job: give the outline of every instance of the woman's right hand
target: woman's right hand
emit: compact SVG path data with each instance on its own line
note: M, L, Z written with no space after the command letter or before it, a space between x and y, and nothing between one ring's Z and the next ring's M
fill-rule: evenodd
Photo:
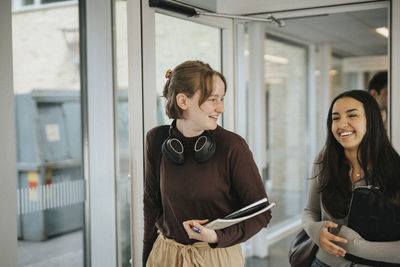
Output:
M203 226L203 224L207 223L209 220L207 219L205 220L190 220L183 222L183 225L190 239L194 239L205 242L210 243L216 243L218 242L218 238L216 232ZM193 226L199 230L197 231L196 231L192 228Z
M339 226L335 223L330 221L326 223L326 224L323 228L320 234L320 238L319 239L321 248L328 253L337 256L345 257L343 256L346 254L346 250L335 244L332 241L336 242L347 243L346 239L335 235L329 232L329 228L335 228Z

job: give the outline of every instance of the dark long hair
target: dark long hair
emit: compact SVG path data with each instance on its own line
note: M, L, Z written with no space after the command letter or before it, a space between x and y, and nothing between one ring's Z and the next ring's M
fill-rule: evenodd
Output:
M347 91L339 95L332 101L327 118L327 137L325 145L317 162L320 168L320 173L316 175L320 180L320 190L322 197L322 202L326 210L333 216L337 218L342 218L347 215L352 192L351 180L349 175L350 165L345 156L343 147L338 143L333 134L331 129L332 125L332 112L333 106L337 100L346 97L350 97L362 103L365 111L366 121L366 132L358 148L357 158L360 165L364 172L367 184L378 186L383 190L385 198L390 201L400 199L400 156L393 148L387 136L386 132L378 105L374 98L367 91L357 90Z

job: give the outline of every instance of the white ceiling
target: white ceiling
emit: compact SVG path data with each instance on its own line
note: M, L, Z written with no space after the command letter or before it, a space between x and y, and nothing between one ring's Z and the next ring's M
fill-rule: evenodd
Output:
M289 19L285 20L286 26L283 28L279 28L274 25L267 24L273 30L285 33L313 43L331 43L333 51L342 56L362 56L383 55L387 55L388 40L374 32L377 27L387 26L388 14L387 8L372 9L343 13L336 13L324 16ZM364 3L364 7L370 5L375 5L376 2L385 3L385 1L343 0L235 0L216 0L217 4L217 12L229 14L245 14L250 15L274 13L279 18L286 11L302 10L308 8L331 7L336 8L341 5L357 4Z
M352 56L364 56L387 55L388 45L388 39L374 32L376 28L388 25L388 8L381 8L387 5L387 1L345 0L233 0L184 0L194 2L211 2L216 3L217 13L244 15L249 15L265 17L265 15L271 13L278 18L286 17L296 11L296 14L303 13L305 9L312 8L313 11L319 8L331 11L329 15L319 16L311 16L299 18L284 19L286 27L280 28L270 22L266 25L273 31L283 33L315 44L324 43L330 43L333 51L338 55L345 57ZM353 10L359 11L346 12L340 10L349 10ZM318 11L313 14L320 14Z
M298 9L310 8L348 4L355 3L366 2L370 2L372 1L360 0L295 0L215 0L217 3L217 13L240 14L250 14L269 13L277 11L295 10ZM196 0L199 1L203 0Z
M388 39L376 33L375 29L383 26L387 26L387 8L367 10L352 12L331 14L323 16L302 18L290 19L285 19L286 27L280 28L268 23L267 27L275 31L281 32L313 43L331 43L333 51L342 56L363 56L386 55L388 47Z

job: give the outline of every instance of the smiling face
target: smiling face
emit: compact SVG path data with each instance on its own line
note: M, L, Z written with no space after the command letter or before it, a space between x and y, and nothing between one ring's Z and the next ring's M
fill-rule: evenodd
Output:
M334 104L332 110L332 124L331 129L333 134L335 138L343 147L345 151L357 151L358 147L362 140L366 132L366 120L365 111L362 103L354 98L348 97L344 97L337 100Z
M182 102L185 105L181 105L179 97L178 102L180 106L184 111L184 119L181 120L184 125L185 136L193 136L201 134L205 130L212 130L216 129L217 125L217 121L219 117L224 111L224 104L223 102L225 94L225 84L222 80L218 75L213 75L213 88L212 92L210 96L205 102L200 105L199 104L201 96L201 91L199 90L190 98L182 96ZM178 120L178 128L181 123Z

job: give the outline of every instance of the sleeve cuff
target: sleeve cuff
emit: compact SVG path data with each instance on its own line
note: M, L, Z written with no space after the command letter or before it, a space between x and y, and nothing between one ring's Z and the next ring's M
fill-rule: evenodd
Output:
M303 227L311 239L320 247L320 243L319 240L321 232L327 221L321 221L317 222L314 222L303 225Z
M223 234L221 230L215 230L216 234L217 234L218 242L216 243L209 243L209 246L212 248L219 248L223 247Z

